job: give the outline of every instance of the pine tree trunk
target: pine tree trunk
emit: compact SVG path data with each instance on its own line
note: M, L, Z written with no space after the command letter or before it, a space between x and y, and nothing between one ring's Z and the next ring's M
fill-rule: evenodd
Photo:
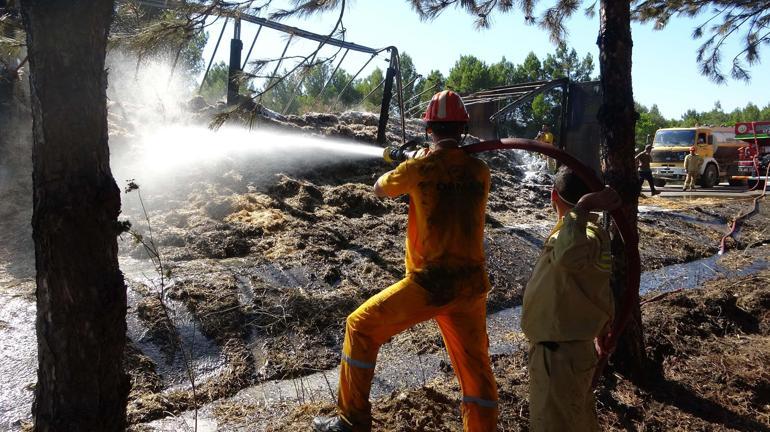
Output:
M121 365L126 337L126 291L117 260L116 222L120 207L120 193L110 171L107 130L105 57L107 38L113 12L113 1L63 0L23 0L22 11L26 30L31 72L30 80L34 129L33 162L33 226L37 279L37 331L39 366L33 413L36 431L116 431L125 429L125 411L129 384Z
M619 193L623 200L623 213L635 231L637 226L637 211L639 186L634 157L635 124L637 117L634 107L631 72L632 60L632 44L630 21L630 5L629 1L602 0L600 14L599 56L603 103L599 116L605 148L604 163L605 181ZM625 331L621 336L614 358L615 367L633 380L642 380L645 355L640 310L637 302ZM626 288L638 290L638 287L626 287L625 269L621 267L613 274L613 288L617 302L621 301ZM625 263L619 234L613 232L613 251L616 263Z

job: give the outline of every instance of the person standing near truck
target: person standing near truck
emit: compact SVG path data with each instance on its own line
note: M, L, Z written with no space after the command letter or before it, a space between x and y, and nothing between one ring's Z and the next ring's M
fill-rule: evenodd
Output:
M656 191L650 165L651 161L651 155L652 147L651 145L647 145L644 150L635 156L635 159L638 165L638 172L642 185L646 179L649 184L652 196L660 194L660 191Z
M693 145L690 149L690 153L684 158L684 166L686 173L685 181L682 190L685 191L688 189L695 190L695 183L699 175L701 166L704 160L700 156L696 154L697 148Z

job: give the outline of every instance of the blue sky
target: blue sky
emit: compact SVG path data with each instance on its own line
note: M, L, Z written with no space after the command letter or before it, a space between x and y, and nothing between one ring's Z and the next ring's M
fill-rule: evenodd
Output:
M530 51L535 52L541 60L555 49L546 32L538 27L525 25L519 12L494 16L491 29L474 31L471 16L451 8L432 22L421 22L406 1L360 1L349 3L343 20L346 30L346 40L375 48L393 45L411 56L419 73L425 74L436 68L446 75L460 55L472 54L488 63L498 62L503 56L516 64L521 63ZM674 18L666 29L654 32L651 25L634 24L632 30L634 40L632 76L635 100L649 107L656 103L664 117L678 119L689 108L704 111L710 110L718 100L726 112L753 102L761 107L770 103L770 58L750 69L752 81L748 83L728 79L727 84L719 85L699 74L696 62L696 50L700 43L691 39L692 29L705 18L694 19ZM595 43L598 31L598 16L588 19L580 12L567 22L569 46L575 48L580 56L590 53L594 58L598 76L598 48ZM250 59L279 56L285 44L285 35L265 29L260 35ZM336 12L303 20L297 19L286 20L286 24L325 34L331 29L337 18ZM352 74L368 60L368 55L350 53L342 67ZM232 36L232 26L228 25L215 61L227 61L229 54L229 40ZM294 39L288 53L299 55L316 48L317 42L298 41ZM245 56L256 30L256 25L243 23L241 33ZM209 27L209 42L203 55L207 60L210 56L221 28L221 22ZM387 56L380 56L367 70L376 65L384 69L387 64ZM730 60L738 45L732 44L724 53L723 58ZM770 51L766 47L761 54L770 57ZM725 63L724 69L727 73L729 64Z

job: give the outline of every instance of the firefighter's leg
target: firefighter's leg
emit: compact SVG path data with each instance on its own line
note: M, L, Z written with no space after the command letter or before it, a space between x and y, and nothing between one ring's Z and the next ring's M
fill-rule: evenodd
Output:
M428 304L426 291L410 279L406 278L387 288L365 302L347 318L340 373L338 404L340 415L353 425L355 432L371 430L371 406L369 400L369 395L379 348L383 343L396 334L418 323L433 317L441 309Z
M535 432L547 431L552 432L568 430L578 432L599 430L595 411L594 400L591 384L597 358L592 341L577 341L554 344L535 344L530 348L529 369L530 379L529 383L530 391L529 403L530 413L530 431Z
M488 338L486 330L486 295L480 295L475 298L458 300L447 312L436 317L442 333L445 344L460 384L462 395L462 408L464 432L487 432L496 430L498 411L497 401L498 397L496 383L491 367L488 352Z

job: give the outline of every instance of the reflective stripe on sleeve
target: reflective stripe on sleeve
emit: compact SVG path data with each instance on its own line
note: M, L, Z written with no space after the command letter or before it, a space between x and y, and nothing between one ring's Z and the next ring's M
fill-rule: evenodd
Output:
M497 401L481 399L481 398L470 396L465 396L461 399L463 403L474 403L482 407L487 408L496 408L498 404Z
M363 369L373 369L375 368L375 364L356 360L348 356L343 352L342 355L342 360L345 360L344 361L352 366Z
M610 252L602 252L598 260L595 264L595 267L599 270L607 273L611 272L612 268L612 258Z

